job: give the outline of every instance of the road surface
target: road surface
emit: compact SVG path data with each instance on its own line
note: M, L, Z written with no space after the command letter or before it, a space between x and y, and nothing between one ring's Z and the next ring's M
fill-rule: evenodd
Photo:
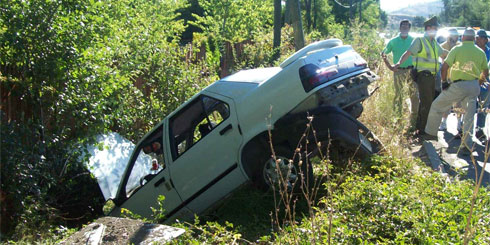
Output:
M463 156L457 154L461 140L456 138L458 119L454 113L452 113L448 116L447 125L447 131L438 131L438 142L432 141L431 142L440 158L441 165L443 171L452 175L456 175L458 169L463 171L461 178L471 179L475 180L475 177L479 179L484 166L485 166L482 182L482 186L488 186L490 183L490 163L486 164L484 163L489 161L490 153L490 144L486 145L481 142L477 139L473 138L474 143L473 161L471 156ZM490 135L490 118L487 114L486 123L487 121L484 131L486 135ZM476 120L476 114L475 116L475 122Z

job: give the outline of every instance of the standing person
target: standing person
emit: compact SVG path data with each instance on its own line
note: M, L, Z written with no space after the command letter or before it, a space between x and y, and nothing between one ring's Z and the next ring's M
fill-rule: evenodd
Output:
M425 32L424 37L414 39L409 49L403 54L401 58L394 67L395 71L412 55L414 67L413 78L417 86L420 100L416 125L416 134L420 134L424 132L431 104L435 96L435 87L436 73L438 72L440 65L438 61L439 57L444 59L447 54L446 50L442 49L435 39L437 31L439 25L435 16L424 22Z
M459 35L458 31L454 28L452 28L448 30L448 34L449 34L448 38L445 42L441 44L441 47L446 50L449 51L454 47L460 44L462 44L457 40L459 39ZM447 128L447 118L449 113L447 111L443 116L443 117L439 130L446 130ZM440 89L440 84L436 84L436 85L436 92L439 87L439 93L441 92ZM436 81L440 81L440 71L439 69L438 75L438 79L436 79ZM459 130L460 120L458 117L458 132ZM437 92L436 93L436 97L438 96ZM450 71L447 72L450 74Z
M449 51L454 47L462 43L458 41L459 37L458 31L454 28L452 28L448 30L448 35L449 33L448 39L443 43L441 45L442 48Z
M488 66L484 52L474 44L475 32L472 28L464 31L463 40L463 44L452 49L449 54L444 63L441 70L443 91L436 99L431 106L427 124L423 138L430 140L437 140L438 127L441 120L442 114L448 110L454 102L461 102L462 106L465 111L464 115L463 132L459 153L466 155L471 154L472 146L472 141L473 121L476 108L476 99L480 92L480 86L483 82L480 77L483 72L484 77L488 77ZM451 73L449 77L452 82L449 86L447 70L451 67Z
M394 72L394 81L395 95L393 103L394 108L397 113L401 114L404 100L402 94L403 85L410 81L409 77L410 71L413 67L412 62L412 58L410 57L404 62L400 66L396 72L393 67L387 59L387 54L392 53L393 55L393 64L397 63L401 57L408 49L413 41L413 37L409 35L411 27L410 21L405 19L400 22L399 30L400 34L393 38L388 42L381 55L387 67ZM415 120L418 111L419 101L416 89L413 83L409 82L408 84L410 100L411 100L411 114L412 120Z
M485 30L483 29L481 29L477 31L476 36L476 40L475 42L478 47L484 51L488 62L489 60L490 62L490 47L489 49L487 45L488 41L488 36Z
M476 127L475 136L482 141L485 140L485 135L483 130L485 127L485 123L486 115L485 110L490 107L490 94L488 90L488 84L483 84L480 88L480 95L478 96L479 106L477 116L477 123ZM490 50L487 46L488 41L488 37L486 32L484 29L480 29L476 35L476 45L485 52L487 63L490 59ZM488 81L489 83L488 78L484 78Z

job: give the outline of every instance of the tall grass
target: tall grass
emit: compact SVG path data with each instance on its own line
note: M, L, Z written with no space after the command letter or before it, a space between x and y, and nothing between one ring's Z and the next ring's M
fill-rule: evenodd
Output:
M381 63L374 69L379 78L372 84L370 89L374 94L363 102L364 111L359 120L365 124L369 129L373 131L384 144L389 155L404 158L411 158L410 143L410 139L406 134L411 126L410 117L409 105L403 102L402 112L400 113L394 110L393 100L395 95L394 88L394 77L392 72ZM401 92L404 97L404 102L408 97L408 82L403 87Z

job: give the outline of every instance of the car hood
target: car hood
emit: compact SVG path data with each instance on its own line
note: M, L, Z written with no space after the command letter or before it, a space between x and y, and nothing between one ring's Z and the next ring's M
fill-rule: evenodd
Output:
M120 182L135 146L132 142L126 139L117 133L110 133L96 136L97 143L87 146L86 148L89 155L88 161L86 164L88 169L96 179L103 194L106 200L113 199L116 195ZM137 180L134 180L135 183L128 183L129 186L138 185Z

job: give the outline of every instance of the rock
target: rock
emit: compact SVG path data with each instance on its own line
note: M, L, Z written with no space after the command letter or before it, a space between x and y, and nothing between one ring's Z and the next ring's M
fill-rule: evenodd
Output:
M102 244L154 244L152 243L163 244L179 236L185 232L184 229L158 224L145 223L139 220L135 220L126 218L108 217L102 217L72 235L60 244L87 244L91 245Z
M425 150L429 160L431 164L432 169L443 173L445 172L444 167L441 163L439 154L437 153L436 149L430 141L424 141L423 144Z

